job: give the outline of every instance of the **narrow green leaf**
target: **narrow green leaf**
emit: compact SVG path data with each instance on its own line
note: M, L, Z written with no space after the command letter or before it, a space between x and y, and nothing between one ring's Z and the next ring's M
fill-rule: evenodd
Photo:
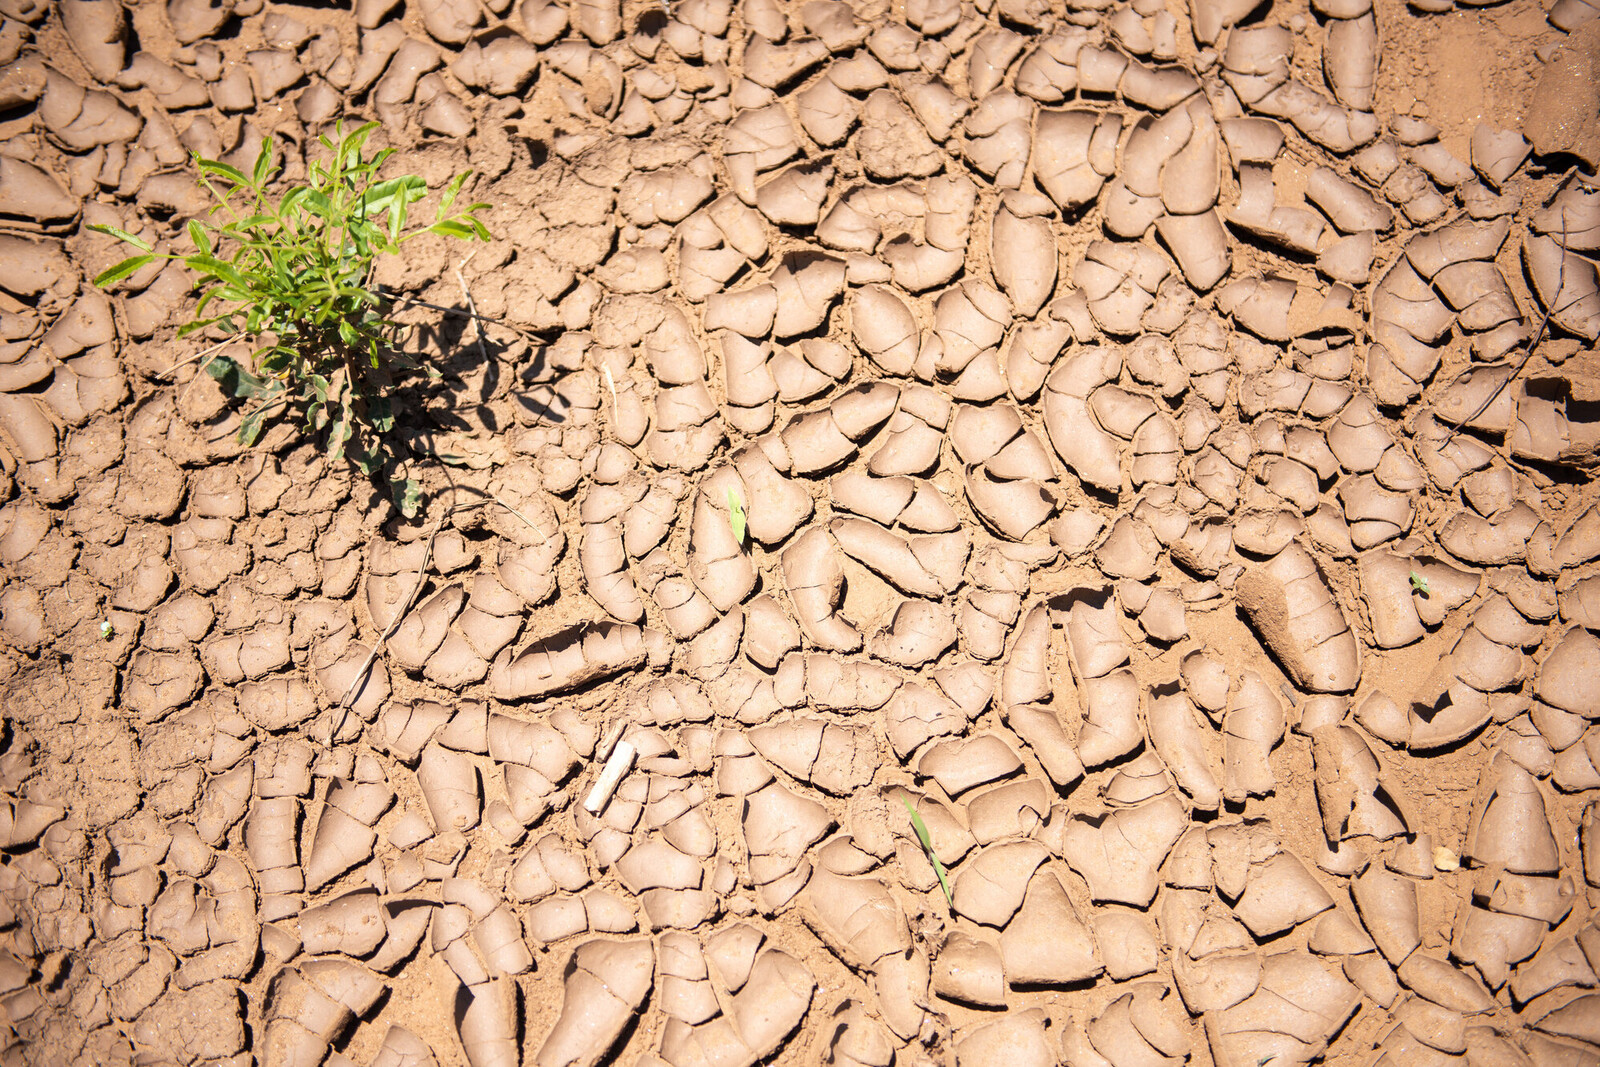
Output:
M223 261L211 255L197 255L186 258L187 265L199 273L218 278L239 293L229 298L238 300L247 299L245 292L251 288L250 284L239 272L234 265Z
M727 500L730 512L730 525L736 543L744 545L747 528L747 518L743 506L734 490L730 488L727 492Z
M325 220L333 220L336 214L333 203L324 192L314 189L308 189L303 195L304 209Z
M247 236L252 232L277 221L273 215L263 212L258 212L230 222L221 228L225 233L243 235Z
M953 894L949 885L945 868L933 849L929 832L920 815L909 801L902 800L904 805L910 814L913 827L917 835L918 839L933 867L948 904L953 908Z
M146 254L132 257L124 260L96 276L93 281L96 286L104 288L114 284L130 276L154 260L155 256Z
M211 242L206 234L204 225L194 218L187 223L187 229L190 239L200 254L210 256L213 252Z
M441 197L441 201L436 214L436 221L444 218L457 197L464 183L473 172L469 169L455 176L445 188Z
M272 168L272 142L271 135L262 137L261 149L257 157L254 168L252 185L258 190L264 188L268 176Z
M196 316L202 315L210 304L219 297L220 293L218 288L213 284L201 284L201 295L195 311Z
M382 239L386 251L391 251L397 247L404 227L407 213L403 202L395 205L388 215L389 223L388 228Z
M280 221L296 214L299 209L299 203L310 192L307 186L295 186L289 190L279 199L278 214Z
M248 188L251 184L249 179L235 167L220 161L203 159L197 159L197 165L202 173L220 175L236 186Z
M340 145L338 156L341 160L354 155L359 159L359 154L371 132L381 125L375 121L370 121L358 127L345 136Z
M223 322L225 316L214 317L195 320L180 326L177 331L177 337L185 337L219 322ZM225 329L228 324L224 323Z
M144 252L151 252L154 248L142 238L119 228L104 224L90 224L89 229L93 231L102 233L114 237L139 249Z
M428 226L427 231L443 236L461 239L472 239L478 236L478 231L470 224L459 219L445 219Z

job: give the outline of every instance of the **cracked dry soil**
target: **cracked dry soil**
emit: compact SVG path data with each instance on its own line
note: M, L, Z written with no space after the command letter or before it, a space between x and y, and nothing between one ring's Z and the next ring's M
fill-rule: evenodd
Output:
M0 0L0 1064L748 1067L760 1062L868 1067L1355 1067L1590 1067L1600 1051L1600 511L1589 473L1600 459L1600 190L1600 9L1590 0L1480 6L1443 0L721 0L361 0L343 5L252 0ZM390 292L493 317L482 326L413 306L414 346L445 375L396 395L430 497L415 523L287 426L245 451L232 438L241 418L174 333L193 305L182 270L152 264L107 296L86 282L122 254L87 226L109 222L181 251L184 219L201 210L188 153L249 165L270 136L294 179L336 118L380 118L397 167L438 181L469 165L497 240L472 255L423 239L377 278ZM598 813L583 802L611 752L634 755ZM907 809L917 813L951 889L949 902Z

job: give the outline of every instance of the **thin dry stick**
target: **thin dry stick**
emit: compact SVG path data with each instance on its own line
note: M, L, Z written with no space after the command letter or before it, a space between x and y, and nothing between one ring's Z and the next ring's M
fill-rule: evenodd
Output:
M1562 212L1561 238L1557 242L1561 254L1558 270L1557 285L1546 306L1538 329L1509 375L1487 396L1473 413L1460 419L1451 426L1442 443L1447 444L1462 427L1480 417L1525 367L1545 335L1556 305L1564 288L1568 233L1565 212ZM1557 184L1554 196L1559 194L1576 171L1575 167L1568 170Z
M181 360L165 370L158 373L156 378L163 378L169 376L182 367L194 361L204 359L228 345L238 340L238 336L234 335L224 339Z
M620 423L620 404L613 374L608 364L602 364L602 366L613 403L613 419Z
M1462 427L1480 417L1525 367L1545 335L1557 302L1564 288L1565 266L1567 251L1566 244L1567 230L1563 214L1562 237L1558 244L1561 254L1556 288L1545 308L1538 330L1511 371L1471 414L1456 421L1449 429L1442 444L1447 444Z
M353 678L338 706L342 711L349 708L357 693L364 685L371 669L386 642L397 631L419 595L426 581L435 542L447 521L457 513L475 508L493 505L502 507L536 531L537 525L519 510L497 497L490 496L483 499L454 504L442 513L429 535L416 579L404 603L389 625L373 645Z
M196 383L205 377L210 366L218 357L217 353L223 345L238 338L231 338L203 351L198 355L204 357L199 369L184 385L179 395L180 401L194 388ZM174 371L184 363L175 364L167 373ZM287 402L288 394L282 394L282 399ZM276 399L263 403L276 403Z
M478 349L483 360L487 362L489 358L483 328L479 319L473 299L462 272L464 267L476 253L476 250L464 258L454 271L471 315L469 321L472 325L476 337Z

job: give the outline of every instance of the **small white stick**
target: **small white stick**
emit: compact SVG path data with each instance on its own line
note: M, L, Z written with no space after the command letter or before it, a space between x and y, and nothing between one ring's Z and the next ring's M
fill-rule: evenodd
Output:
M614 418L620 421L620 406L614 378L609 365L602 364L602 366L613 403Z
M624 775L632 765L636 752L635 746L625 740L619 740L608 757L601 774L585 799L584 806L591 813L598 814L606 805Z
M602 740L595 753L595 759L605 760L610 754L618 740L622 737L628 724L626 720L618 720L603 736Z

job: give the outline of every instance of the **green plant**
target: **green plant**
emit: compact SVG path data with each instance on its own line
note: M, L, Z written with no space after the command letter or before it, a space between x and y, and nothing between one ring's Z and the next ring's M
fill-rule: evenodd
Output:
M142 238L109 225L92 227L140 250L95 278L97 286L111 286L155 260L182 261L197 277L198 302L192 319L178 330L180 337L215 326L231 341L241 339L257 346L246 362L210 351L204 367L228 392L248 402L238 440L253 445L269 418L297 410L309 432L325 432L329 460L347 459L366 475L382 475L402 512L413 516L419 503L419 484L401 470L404 454L392 436L396 418L390 393L398 375L420 371L433 378L439 374L400 349L403 326L388 317L388 306L371 279L377 260L426 232L463 240L490 238L477 214L488 204L455 205L470 170L455 176L444 188L432 223L408 226L408 207L429 194L425 180L416 174L379 180L379 170L394 150L388 147L367 156L366 141L379 124L371 121L346 134L342 125L320 139L330 158L309 164L307 179L275 197L269 188L279 173L269 136L249 175L224 162L195 157L199 183L217 201L206 218L187 222L190 253L158 253Z
M953 894L948 882L946 869L934 851L931 841L931 837L924 821L909 801L902 801L910 814L912 824L922 848L932 865L949 906L953 908Z
M1427 579L1416 571L1412 570L1409 575L1411 587L1414 593L1419 593L1426 598L1430 595L1430 591Z
M736 542L743 545L747 529L747 518L744 508L735 491L730 488L727 492L727 499L730 515L730 527Z

